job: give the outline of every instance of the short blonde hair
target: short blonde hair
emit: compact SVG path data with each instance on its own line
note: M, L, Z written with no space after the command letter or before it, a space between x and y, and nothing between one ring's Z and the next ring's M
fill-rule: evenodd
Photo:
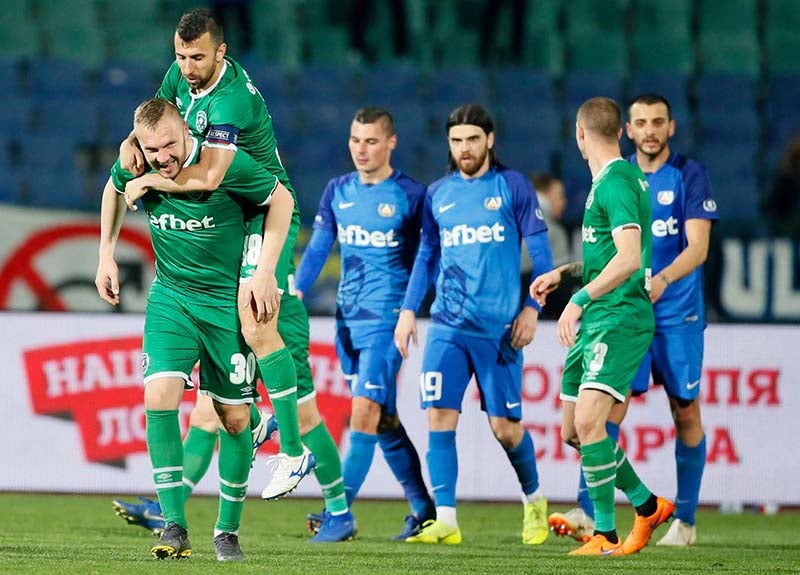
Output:
M622 124L622 117L620 109L616 102L610 98L602 97L595 97L583 103L579 109L577 115L577 123L586 130L604 139L613 140L617 140Z

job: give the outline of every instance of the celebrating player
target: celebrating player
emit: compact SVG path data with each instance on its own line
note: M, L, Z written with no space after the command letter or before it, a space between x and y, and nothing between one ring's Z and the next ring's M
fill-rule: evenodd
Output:
M210 398L221 420L219 468L220 480L220 508L214 542L219 560L244 560L238 541L239 522L246 493L252 450L249 422L255 377L252 354L242 339L237 314L237 293L241 253L245 232L243 207L227 193L234 193L260 205L270 205L266 233L274 235L275 245L262 251L252 276L273 275L296 201L279 179L241 151L236 152L219 190L191 195L175 195L150 192L143 199L150 225L158 272L148 297L143 342L143 368L147 441L159 503L164 512L165 529L151 551L158 558L190 556L192 552L187 530L183 476L183 457L178 409L185 385L191 385L190 375L195 364L200 361L200 393ZM141 104L135 112L134 131L150 166L165 178L178 177L184 166L198 160L202 140L189 134L188 127L173 104L157 97ZM104 190L101 212L101 242L96 284L100 297L112 304L119 304L119 285L114 250L126 206L119 192L133 176L116 163ZM275 277L263 279L267 302L276 307L279 296Z

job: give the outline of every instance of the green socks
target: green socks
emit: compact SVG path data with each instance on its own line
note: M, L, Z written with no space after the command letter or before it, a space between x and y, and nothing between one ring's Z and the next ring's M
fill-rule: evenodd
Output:
M617 464L614 451L615 443L608 437L598 442L581 446L580 452L583 471L590 497L594 505L595 513L595 530L601 532L610 532L615 530L615 483L617 475Z
M336 445L324 423L320 423L301 438L303 442L316 457L316 465L314 472L322 490L326 511L335 514L346 512L348 508L344 488L340 456Z
M281 451L290 456L296 457L303 453L298 424L297 399L297 377L294 363L288 349L285 347L257 361L278 422L280 434Z
M212 433L198 427L190 426L183 443L183 478L185 499L188 499L195 486L202 478L209 468L218 437L217 431Z
M615 457L617 468L616 483L616 487L623 491L633 506L638 507L642 505L649 499L652 494L648 488L644 485L632 467L620 446L615 443Z
M240 433L235 435L228 434L223 428L219 432L220 441L219 464L220 490L219 509L218 519L215 525L215 535L221 532L237 533L246 496L248 479L252 454L251 431L247 428Z
M156 490L166 523L175 523L183 528L187 527L184 505L183 462L183 450L178 415L178 410L146 410L146 440L153 471L153 476Z

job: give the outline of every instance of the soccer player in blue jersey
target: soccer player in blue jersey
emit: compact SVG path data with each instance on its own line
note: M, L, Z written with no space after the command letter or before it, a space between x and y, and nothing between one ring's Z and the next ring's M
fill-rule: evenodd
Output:
M429 440L427 459L436 505L436 519L427 521L419 533L405 540L409 542L459 544L462 539L456 516L456 487L458 470L456 432L463 397L471 377L475 375L480 392L482 409L487 413L493 433L506 452L520 482L526 500L522 538L525 544L542 544L548 536L546 502L540 490L533 441L521 423L522 348L534 339L540 306L530 297L520 309L519 277L521 240L525 240L537 275L553 268L546 227L533 187L525 176L498 163L494 153L494 126L491 116L479 105L466 105L456 108L447 119L446 130L450 151L450 173L428 187L423 210L422 237L395 333L395 342L402 356L407 358L409 338L416 342L416 314L426 292L438 274L420 381L422 407L428 410Z
M705 436L702 427L699 398L705 326L702 267L708 253L711 225L719 217L707 171L702 164L672 151L668 143L676 128L668 101L659 94L643 94L635 98L630 105L627 135L636 145L636 153L628 159L641 168L648 180L652 207L652 279L650 296L654 306L656 326L654 340L631 386L631 394L636 395L647 392L651 373L655 383L665 387L676 429L677 492L673 524L657 545L690 546L696 543L695 515L706 456ZM563 514L552 514L550 524L558 534L570 534L581 540L593 527L593 507L582 482L579 498L580 507ZM626 401L612 410L607 427L615 438L627 409Z
M349 148L356 170L331 180L325 189L314 224L314 230L301 262L296 278L296 288L300 297L309 290L321 271L334 241L338 239L342 259L341 280L338 292L336 346L343 372L350 385L353 396L349 450L343 462L343 478L348 504L353 502L369 471L376 444L380 446L388 465L403 488L411 508L403 529L396 539L404 540L418 531L423 522L434 516L434 507L422 477L419 456L399 419L396 406L396 381L402 358L393 343L394 329L419 241L425 187L391 166L391 154L397 142L392 116L384 108L368 107L357 111L351 124ZM321 515L309 514L311 528L319 527L318 538L327 531L340 530L337 516L328 510Z

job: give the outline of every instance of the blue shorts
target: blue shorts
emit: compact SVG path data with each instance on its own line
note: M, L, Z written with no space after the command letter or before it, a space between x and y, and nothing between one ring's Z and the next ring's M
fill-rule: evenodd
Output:
M481 399L481 409L491 416L502 417L519 422L522 416L521 403L522 353L510 345L510 329L499 340L466 334L452 328L431 324L427 336L420 379L421 403L423 408L434 407L461 411L463 397L471 377L475 375Z
M394 343L394 326L373 326L361 328L353 328L339 325L336 334L336 349L345 378L350 386L352 397L364 397L382 406L386 415L395 415L397 411L396 407L397 375L402 359Z
M704 346L704 330L693 329L673 329L666 332L657 332L649 349L631 386L632 394L637 395L647 392L651 373L655 385L664 385L667 396L687 400L694 400L699 394Z

